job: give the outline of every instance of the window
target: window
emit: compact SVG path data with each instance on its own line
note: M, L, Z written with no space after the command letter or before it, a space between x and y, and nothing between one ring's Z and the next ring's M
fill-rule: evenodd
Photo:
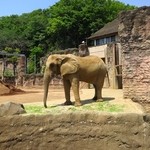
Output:
M104 43L104 39L100 39L100 45L103 45Z
M94 46L97 46L107 44L113 42L117 41L116 40L116 36L115 35L113 36L108 37L97 39L96 38L95 42L96 45Z
M111 41L111 37L107 37L106 39L106 43L110 43Z
M112 42L116 41L116 37L115 36L111 36L111 42Z
M100 45L100 41L99 43L100 39L96 39L96 46Z

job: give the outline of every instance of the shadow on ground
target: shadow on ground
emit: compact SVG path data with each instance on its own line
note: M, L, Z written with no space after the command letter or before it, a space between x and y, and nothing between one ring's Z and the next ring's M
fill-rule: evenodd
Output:
M97 102L91 99L85 99L87 100L83 100L81 101L82 105L91 104L89 103L93 103ZM113 97L105 97L104 96L103 101L108 101L115 100L115 98ZM55 105L55 107L58 106L64 106L64 103L59 104ZM75 102L72 102L72 104L73 106Z

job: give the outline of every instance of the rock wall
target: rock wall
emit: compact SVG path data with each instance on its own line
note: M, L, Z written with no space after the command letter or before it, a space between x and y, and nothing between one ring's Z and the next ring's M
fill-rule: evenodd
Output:
M121 13L119 17L120 21L119 28L119 33L123 54L123 82L124 98L130 98L134 101L143 102L150 102L150 7L142 7L135 10L124 12Z
M22 149L43 150L47 149L52 150L92 150L146 150L150 149L150 115L130 114L116 114L100 113L96 114L92 113L65 113L67 114L55 115L36 116L32 115L28 116L0 117L0 150L9 149Z

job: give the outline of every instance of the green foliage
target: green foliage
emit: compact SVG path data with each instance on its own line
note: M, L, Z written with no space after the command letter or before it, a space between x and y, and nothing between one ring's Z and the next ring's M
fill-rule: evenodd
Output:
M49 20L47 30L48 34L55 38L56 39L55 43L57 42L60 48L75 47L77 47L80 42L90 35L104 26L107 22L111 21L117 17L118 13L122 10L133 9L133 7L129 7L118 1L112 0L81 0L61 0L60 2L50 8L50 11L51 17Z
M28 60L27 69L27 74L35 73L35 64L34 59L31 59L31 57L29 62Z
M8 60L12 62L12 63L16 63L18 59L18 54L20 53L20 49L18 48L12 49L14 48L9 47L5 47L5 51L8 53L13 54L12 56L9 56Z
M4 73L4 77L13 77L14 75L12 71L13 70L6 69Z
M16 74L16 67L18 59L18 54L20 53L20 49L19 48L5 47L4 51L9 54L12 54L7 56L7 61L11 62L13 65L13 72L10 72L10 70L5 70L4 72L4 76L15 76Z
M41 55L42 53L42 48L40 47L34 47L29 51L31 51L31 55Z
M47 53L54 50L63 49L71 47L77 47L80 42L102 27L107 23L112 20L116 18L119 12L123 10L133 9L135 7L124 4L116 0L61 0L53 6L47 9L43 10L39 9L27 14L22 14L21 16L15 15L3 17L0 18L0 50L6 50L8 47L12 49L19 49L21 53L26 54L27 58L28 57L35 54L37 56L37 62L39 61L39 57L43 56Z
M31 51L29 59L30 59L28 66L28 70L27 68L28 72L29 73L33 73L34 72L35 73L40 72L40 57L41 57L43 52L41 47L34 47L29 51Z

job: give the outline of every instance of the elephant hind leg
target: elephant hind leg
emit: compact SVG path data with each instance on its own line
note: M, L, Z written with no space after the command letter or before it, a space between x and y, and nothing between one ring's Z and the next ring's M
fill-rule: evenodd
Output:
M102 94L102 88L98 86L93 87L95 88L95 94L92 100L99 102L103 101Z
M64 104L65 105L72 105L72 102L70 100L70 94L71 84L69 80L63 80L64 88L65 96L66 100Z
M96 89L96 93L97 97L96 101L100 101L99 102L103 101L102 94L102 90L104 82L104 78L100 78L102 79L96 84L96 88L94 89Z
M93 86L95 90L95 94L93 98L91 99L95 101L97 100L97 92L96 85L94 83Z
M68 102L67 99L64 103L64 105L73 105L73 103L69 100Z

